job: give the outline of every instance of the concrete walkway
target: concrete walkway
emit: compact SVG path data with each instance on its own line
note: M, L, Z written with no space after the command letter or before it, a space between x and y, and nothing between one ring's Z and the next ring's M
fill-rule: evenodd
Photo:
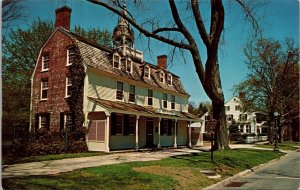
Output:
M146 151L136 152L118 153L114 153L107 155L94 156L90 157L73 158L57 160L45 161L28 163L9 165L4 166L2 173L2 178L16 177L20 176L43 175L52 175L64 172L72 171L78 169L106 165L123 163L127 162L142 161L153 161L158 160L169 157L200 152L200 150L195 150L187 148L182 148L178 149L164 149L157 151Z

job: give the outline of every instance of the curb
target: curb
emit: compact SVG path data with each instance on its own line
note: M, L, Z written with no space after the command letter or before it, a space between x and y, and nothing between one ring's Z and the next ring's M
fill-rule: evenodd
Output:
M270 164L286 157L287 153L286 154L278 158L273 159L268 162L252 167L254 168L248 169L237 174L231 177L225 179L213 185L203 188L203 190L215 190L220 189L220 188L225 186L232 182L238 178L246 175L252 172L254 172L259 169L266 165Z

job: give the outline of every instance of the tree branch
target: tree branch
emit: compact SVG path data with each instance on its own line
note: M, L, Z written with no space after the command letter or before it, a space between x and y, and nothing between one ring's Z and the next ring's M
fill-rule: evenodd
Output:
M171 45L175 46L179 48L187 49L188 50L192 49L191 46L191 45L183 43L184 42L179 42L166 38L163 36L155 34L154 33L147 30L142 27L133 20L128 17L121 11L120 11L104 2L95 0L86 0L94 4L96 4L102 6L115 13L122 17L126 20L135 28L140 32L144 34L147 37L151 37L158 40L168 44Z
M203 41L207 48L209 48L210 44L209 39L209 37L206 31L203 20L202 19L199 9L198 0L191 0L191 5L193 12L194 17L195 19L196 25L198 29L200 35Z
M180 32L182 31L178 28L171 28L166 27L162 28L159 28L151 32L155 34L162 32L166 32L170 31L173 32L171 31L176 32Z

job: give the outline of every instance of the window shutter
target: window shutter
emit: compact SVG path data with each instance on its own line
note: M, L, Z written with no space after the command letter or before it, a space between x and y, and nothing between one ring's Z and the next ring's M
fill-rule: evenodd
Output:
M111 133L112 135L116 135L115 125L115 121L116 117L115 113L112 113L111 116Z
M50 130L50 113L47 113L46 116L46 126L47 130Z
M60 131L63 131L64 129L64 112L61 112L60 115Z
M129 115L128 114L124 114L124 135L128 135L129 133Z
M39 126L39 114L35 114L35 131L38 130Z
M169 136L172 135L172 128L174 127L173 124L172 120L168 120L168 129L167 127L168 131L168 134Z

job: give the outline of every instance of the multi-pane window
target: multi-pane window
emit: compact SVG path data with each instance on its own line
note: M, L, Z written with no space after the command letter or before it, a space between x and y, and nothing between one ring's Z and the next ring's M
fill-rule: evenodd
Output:
M171 109L175 109L175 96L173 95L171 95Z
M164 83L164 72L162 71L160 71L159 76L160 82Z
M144 71L144 77L148 78L149 80L150 78L150 67L149 66L145 66Z
M67 128L71 128L72 126L72 113L70 112L71 113L66 113L64 118L65 120L64 125L65 123L64 127Z
M250 125L246 125L246 133L251 133L251 126Z
M47 99L48 95L48 79L42 79L41 82L41 100L43 100Z
M47 119L46 115L41 115L40 118L39 128L46 128L47 126Z
M226 115L227 122L228 121L233 121L233 115L231 114L230 114Z
M42 71L46 71L49 70L49 54L44 54L42 57Z
M161 122L161 126L160 131L161 135L174 135L175 133L175 122L174 120L166 119L162 119Z
M240 121L247 121L247 114L240 114L239 117Z
M120 56L115 54L114 56L113 54L113 67L116 68L120 68Z
M72 85L71 80L68 76L66 79L66 97L69 97L71 94L71 87Z
M67 66L72 65L74 63L75 63L76 54L75 51L75 47L70 47L69 49L68 47L67 56Z
M132 72L132 63L131 59L127 59L126 64L126 71L130 73Z
M237 111L241 109L240 105L236 105L235 108L236 112Z
M166 93L163 93L163 108L167 108L167 97L168 97Z
M123 82L117 81L117 88L116 95L116 99L121 100L123 99Z
M153 104L153 90L148 89L148 105L152 106Z
M130 85L129 99L129 102L135 102L135 86L134 85Z
M136 122L135 116L129 116L128 123L128 132L126 132L130 135L134 135L135 133L135 120Z
M169 74L167 76L167 81L168 85L172 85L172 76L173 75Z
M225 106L225 110L228 111L230 111L230 106Z
M118 135L123 135L123 115L121 114L116 114L114 123L115 127L114 125L115 129L115 134Z

